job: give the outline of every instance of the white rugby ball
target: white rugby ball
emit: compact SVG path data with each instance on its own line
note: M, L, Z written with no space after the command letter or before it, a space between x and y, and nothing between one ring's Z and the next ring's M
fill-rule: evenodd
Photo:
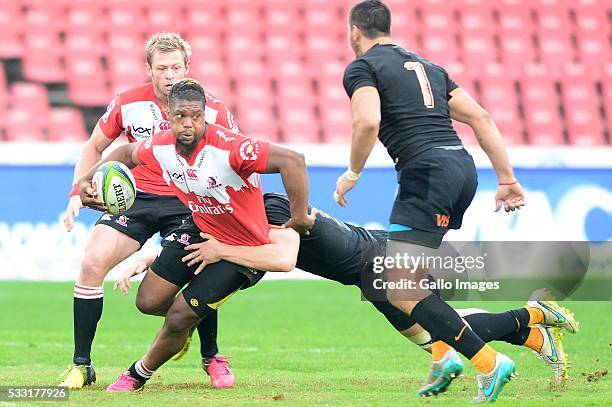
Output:
M104 202L111 214L118 214L126 211L133 205L136 195L135 180L130 170L122 163L115 161L109 161L99 166L94 175L92 182L92 186L97 193L97 197Z

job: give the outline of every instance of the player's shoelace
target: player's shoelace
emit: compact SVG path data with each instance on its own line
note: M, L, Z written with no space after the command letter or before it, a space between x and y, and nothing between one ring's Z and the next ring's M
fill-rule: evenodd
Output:
M208 369L214 363L216 372L222 374L229 374L231 373L229 369L229 361L223 357L219 356L215 356L211 362L208 366Z

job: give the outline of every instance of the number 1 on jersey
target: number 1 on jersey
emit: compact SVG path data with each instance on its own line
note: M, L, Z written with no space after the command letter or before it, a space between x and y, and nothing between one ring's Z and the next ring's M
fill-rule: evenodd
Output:
M430 84L428 79L426 73L424 66L419 62L407 61L409 62L405 62L404 67L409 71L414 71L418 80L421 90L425 107L430 108L434 108L434 99Z

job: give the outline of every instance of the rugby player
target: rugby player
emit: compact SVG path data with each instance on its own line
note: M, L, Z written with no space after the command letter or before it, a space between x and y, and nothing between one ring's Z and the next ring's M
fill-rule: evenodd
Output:
M118 215L104 213L97 222L88 241L74 288L74 348L73 363L61 376L60 386L77 389L95 382L96 374L91 362L91 349L97 326L102 314L103 304L103 280L112 268L138 250L152 236L158 232L164 237L191 213L176 197L158 172L144 165L133 170L138 191L134 205L127 211ZM125 133L129 142L147 141L158 132L169 128L170 124L167 117L168 103L168 94L172 85L188 73L191 53L190 45L176 33L156 33L146 42L146 73L152 79L149 83L129 89L113 99L94 129L90 138L85 144L75 167L73 188L64 221L66 228L70 231L82 205L75 183L100 159L102 154L117 137ZM234 377L224 358L219 355L216 343L210 339L216 338L217 321L216 315L212 315L198 329L202 337L201 352L214 387L232 387ZM205 120L210 123L215 123L234 131L239 131L235 119L220 99L208 93Z
M514 174L499 132L489 114L458 86L441 67L395 44L391 36L391 12L382 1L367 0L354 4L348 16L349 42L357 58L345 69L343 83L351 102L353 121L351 152L348 170L337 179L334 197L341 206L348 205L345 196L356 184L377 138L381 141L394 161L398 176L399 189L391 213L386 255L392 258L424 247L438 249L447 230L460 228L463 215L475 195L477 183L477 174L472 158L464 148L451 123L451 118L470 124L481 146L488 156L498 177L499 187L495 196L497 211L503 203L505 211L513 211L525 204L524 194ZM478 394L475 402L493 402L514 374L516 364L506 356L496 352L471 330L452 308L429 290L417 288L413 290L386 290L393 305L410 314L412 318L439 340L432 346L433 364L431 378L419 392L424 396L444 392L453 378L463 371L462 361L452 349L456 349L472 362L477 371ZM396 266L386 269L391 281L423 279L427 272L424 268L409 273ZM532 323L542 318L542 311L529 308Z
M259 173L280 173L291 203L291 217L281 230L289 260L282 263L280 269L290 269L294 267L299 245L298 233L308 233L314 223L314 216L308 214L308 187L306 169L303 155L266 142L252 140L216 125L206 123L204 119L206 96L203 87L194 79L182 79L173 85L168 96L171 130L161 132L149 141L126 145L117 149L91 169L78 183L79 191L84 206L102 207L104 203L96 197L91 185L96 168L104 162L116 160L132 168L143 164L163 174L164 179L184 205L192 211L192 217L183 225L205 231L224 243L250 246L269 245L269 225L266 220ZM151 275L167 287L188 285L174 300L167 313L164 323L149 351L107 388L109 392L133 391L141 389L157 368L167 361L183 347L191 330L205 317L209 315L238 290L253 286L265 273L225 261L213 264L193 278L195 269L181 262L184 250L166 246L151 268ZM184 242L189 236L182 234L175 237L178 242Z
M363 290L373 272L375 258L384 256L388 232L381 230L368 230L342 222L321 211L316 211L316 222L308 235L300 235L300 244L296 267L307 272L345 285L356 286ZM530 301L527 306L544 309L545 318L540 325L529 326L530 315L527 307L496 314L477 309L458 310L470 328L486 342L497 340L529 348L538 353L544 362L551 367L556 381L562 384L567 378L567 358L563 349L560 328L573 332L575 327L569 323L573 320L571 314L553 302L547 301L541 303ZM272 241L270 245L253 247L228 245L220 242L208 234L203 234L192 225L185 224L162 242L163 247L170 246L193 251L184 255L183 260L189 267L199 263L198 270L221 260L230 261L247 267L278 271L277 261L283 261L284 245L280 242ZM431 352L431 337L408 315L386 301L371 301L374 306L398 332L425 350ZM136 302L141 312L152 315L165 315L169 302L181 288L177 285L174 290L165 291L150 283L146 274L139 287ZM268 193L263 196L268 223L274 226L280 226L286 223L291 216L289 200L285 194ZM130 265L115 284L115 290L120 289L125 296L130 289L130 278L147 270L156 257L156 253L149 253ZM547 306L568 318L563 323L553 313L546 311ZM179 236L187 236L182 242L178 242Z

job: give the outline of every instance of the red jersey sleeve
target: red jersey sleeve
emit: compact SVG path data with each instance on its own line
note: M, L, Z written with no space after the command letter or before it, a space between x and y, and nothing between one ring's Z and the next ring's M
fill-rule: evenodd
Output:
M106 113L99 119L98 123L102 131L105 136L111 139L116 139L124 131L123 127L121 109L120 98L118 94L110 103L107 108Z
M136 152L137 158L142 164L161 171L161 167L159 163L155 157L153 152L153 148L154 142L157 137L153 137L146 141L140 142Z
M234 116L227 107L224 102L219 102L219 109L217 118L216 123L217 124L230 130L239 134L240 130Z
M269 155L269 150L270 146L268 142L250 139L240 135L236 140L232 141L232 147L229 159L231 167L243 178L247 178L253 173L264 173L266 169Z

